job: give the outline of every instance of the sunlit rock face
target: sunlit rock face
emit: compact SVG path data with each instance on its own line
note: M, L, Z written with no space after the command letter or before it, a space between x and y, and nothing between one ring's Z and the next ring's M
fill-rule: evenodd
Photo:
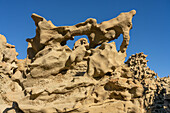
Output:
M159 78L155 72L150 69L147 65L148 60L146 60L147 55L143 53L137 53L133 55L125 62L127 46L128 47L130 38L129 33L132 26L132 18L136 13L135 9L131 11L123 13L113 19L97 24L97 20L92 18L87 19L86 21L72 26L65 26L57 27L50 21L48 21L44 18L36 14L31 14L36 26L36 36L31 39L27 39L28 44L27 53L27 59L19 60L15 57L19 54L15 51L15 46L8 44L4 36L0 34L0 112L7 113L7 112L22 113L95 113L133 113L170 112L169 103L169 77ZM89 42L89 44L86 38L82 38L75 42L73 49L70 49L66 44L68 40L74 40L74 36L78 36L80 35L87 35ZM116 45L112 40L118 39L121 33L123 36L123 40L120 47L116 47Z

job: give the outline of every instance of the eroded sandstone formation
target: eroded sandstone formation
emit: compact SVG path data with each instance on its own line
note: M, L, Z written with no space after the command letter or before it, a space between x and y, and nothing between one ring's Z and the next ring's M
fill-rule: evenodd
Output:
M53 25L51 21L48 21L39 15L33 14L32 17L35 22L36 28L36 36L31 39L27 39L28 44L27 53L27 58L23 60L19 60L15 57L19 54L15 51L15 46L8 44L4 36L0 34L0 112L6 113L10 112L19 113L145 113L170 112L170 97L169 91L170 79L169 77L159 78L158 75L147 66L148 59L146 60L147 55L140 53L133 55L124 63L126 55L126 51L130 38L129 33L132 26L132 18L137 11L133 10L126 13L122 13L117 17L107 21L97 24L96 20L91 18L86 20L87 21L71 26L65 26L57 27ZM70 49L66 44L68 40L73 40L75 36L79 35L87 35L90 43L84 38L78 40L74 45L73 49ZM118 38L120 34L123 34L123 41L118 51L116 48L115 42L107 43L110 41Z

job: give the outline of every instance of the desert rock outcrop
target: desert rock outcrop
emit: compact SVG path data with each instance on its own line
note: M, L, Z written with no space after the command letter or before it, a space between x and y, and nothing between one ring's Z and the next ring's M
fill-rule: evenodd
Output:
M6 113L10 112L33 113L107 113L141 113L168 112L170 111L169 94L170 77L159 78L158 75L147 66L148 59L146 60L147 55L143 53L137 53L129 57L129 59L125 62L127 48L129 44L130 37L129 33L132 26L132 18L137 11L133 10L129 12L122 13L117 17L107 21L97 24L96 19L89 18L84 22L71 26L65 26L57 27L53 25L51 21L48 21L44 18L36 14L31 14L36 26L36 36L31 39L27 39L28 44L27 53L27 59L19 60L15 57L19 54L15 51L15 46L8 44L4 36L0 34L0 112ZM75 36L79 35L88 35L89 42L84 38L78 40L74 45L73 49L70 49L66 44L68 40L73 40ZM118 51L115 42L108 42L118 38L120 34L123 34L123 40L119 50Z

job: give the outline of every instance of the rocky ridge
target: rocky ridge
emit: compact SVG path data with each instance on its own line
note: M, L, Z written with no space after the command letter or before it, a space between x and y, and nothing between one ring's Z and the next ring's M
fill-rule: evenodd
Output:
M129 57L129 59L125 62L127 48L129 44L130 37L129 33L132 28L132 18L136 13L135 9L129 12L122 13L117 17L107 21L97 24L97 20L92 18L85 20L87 21L71 26L65 26L57 27L50 21L48 21L44 18L36 14L31 14L36 26L36 36L31 39L27 39L28 44L27 53L27 58L23 60L19 60L16 58L18 54L15 49L15 46L8 44L4 36L0 34L0 112L7 113L85 113L160 113L166 113L170 112L170 95L169 91L170 83L170 78L168 77L159 78L158 75L147 66L148 59L146 60L147 55L143 53L137 53ZM66 44L68 40L74 40L74 36L78 36L81 35L87 35L90 43L84 38L78 40L74 45L73 49L70 49ZM117 39L121 33L123 36L123 41L118 51L116 48L115 42L107 43L110 41Z

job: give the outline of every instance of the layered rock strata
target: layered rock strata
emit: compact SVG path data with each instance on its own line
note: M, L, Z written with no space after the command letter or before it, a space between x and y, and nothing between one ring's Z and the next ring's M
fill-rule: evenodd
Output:
M36 36L31 39L27 39L28 44L27 53L27 58L23 60L19 60L15 57L18 55L15 49L15 46L11 45L6 42L6 38L2 35L0 35L0 112L6 113L10 112L19 113L94 113L146 113L169 112L170 108L169 101L169 77L159 78L158 75L147 66L148 59L146 60L147 54L139 53L133 55L124 63L126 55L126 51L130 38L129 33L132 26L132 18L137 11L133 10L129 12L122 13L117 17L107 21L97 24L96 20L91 18L86 20L87 21L71 26L65 26L57 27L53 25L51 21L48 21L39 15L33 14L32 17L35 22L36 27ZM71 49L65 44L69 40L73 40L75 36L79 35L87 35L90 43L84 38L78 40L74 45L73 49ZM120 34L123 34L123 41L118 51L116 48L115 42L108 43L108 42L118 38Z

